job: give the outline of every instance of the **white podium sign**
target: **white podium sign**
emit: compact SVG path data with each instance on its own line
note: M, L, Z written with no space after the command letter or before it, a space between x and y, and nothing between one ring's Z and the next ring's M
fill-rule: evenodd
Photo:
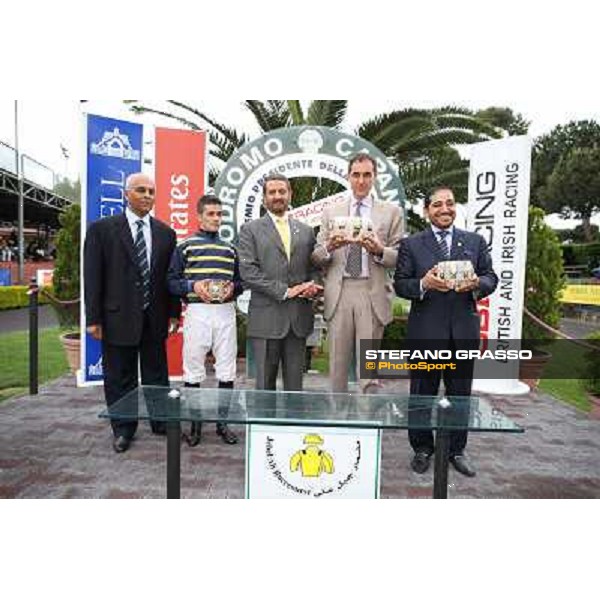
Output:
M246 497L253 499L371 499L379 498L381 436L379 429L363 429L328 427L259 425L247 426Z

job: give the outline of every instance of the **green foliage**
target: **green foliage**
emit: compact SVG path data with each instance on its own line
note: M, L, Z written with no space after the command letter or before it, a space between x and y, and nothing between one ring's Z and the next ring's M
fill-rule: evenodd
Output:
M600 124L593 121L584 120L582 121L572 121L565 125L560 125L556 127L549 133L536 139L533 150L531 194L533 203L544 208L549 213L556 212L552 202L547 198L547 190L548 180L561 159L567 155L575 148L585 148L590 149L600 146Z
M582 225L578 225L573 229L563 230L555 230L555 232L561 241L571 243L573 244L586 243L586 233ZM600 242L600 228L596 225L590 223L588 234L591 238L590 242Z
M57 253L53 278L54 290L54 295L58 301L72 301L80 299L80 236L81 212L79 204L73 204L59 216L61 227L56 239L56 249ZM79 328L79 302L75 304L60 304L55 302L53 305L62 328Z
M406 316L410 310L411 302L410 300L403 298L397 297L394 298L392 303L393 317L397 317Z
M319 372L320 374L327 375L329 374L329 355L327 354L320 353L313 356L311 362L311 369Z
M407 314L410 302L403 299L395 298L392 306L393 312L393 320L385 328L383 338L383 347L385 348L386 342L391 342L393 348L393 342L406 338L407 324Z
M394 317L391 323L386 326L384 331L383 340L384 348L386 342L392 342L400 340L405 339L407 330L407 317Z
M28 286L0 286L0 310L22 308L29 306ZM48 297L41 293L38 296L38 304L47 304L49 301ZM53 287L43 288L52 293L53 291Z
M586 265L590 269L600 266L600 241L587 244L571 244L561 246L564 262L565 266L576 265Z
M565 282L563 271L562 253L560 243L555 233L544 221L545 212L541 209L536 207L530 207L529 214L526 279L525 288L525 304L528 310L548 325L554 328L558 326L560 318L560 292ZM522 339L537 339L544 340L550 339L554 337L525 316L523 320Z
M469 144L500 137L498 130L490 124L476 118L470 110L459 107L445 107L436 109L408 109L395 111L374 117L360 125L355 134L370 141L388 156L393 157L400 165L413 161L421 161L427 157L432 157L440 150L456 144Z
M312 202L344 191L345 187L335 181L323 178L303 177L295 177L290 182L292 190L293 206L296 207L311 203Z
M376 116L359 125L355 134L371 142L405 171L401 173L409 200L414 202L439 183L454 186L459 200L465 196L468 177L468 162L462 161L452 145L473 143L501 137L502 129L492 122L478 118L473 111L462 107L449 106L436 109L407 109ZM299 100L246 100L243 106L251 112L262 132L294 125L312 125L343 129L348 106L347 100L312 100L305 111ZM232 154L248 142L248 137L237 132L234 128L221 123L196 108L182 102L171 100L166 101L168 109L162 110L141 104L136 100L126 101L134 113L150 113L171 118L188 128L208 130L210 145L209 184L213 185L219 173L221 162L226 162ZM309 185L304 183L294 188L295 206L300 205L336 192L329 182L321 181Z
M255 118L258 125L263 132L275 129L286 127L291 124L291 117L285 101L281 100L269 100L265 101L253 100L246 100L244 104L252 113Z
M476 117L489 123L500 129L504 130L509 136L516 135L522 135L527 134L529 128L530 122L525 119L522 114L516 113L511 109L507 107L489 107L475 113Z
M596 350L589 350L586 354L585 369L585 385L587 390L594 395L600 396L600 331L596 331L585 338L595 346L596 346Z
M422 216L416 213L412 208L413 207L408 206L405 214L406 220L406 226L407 230L410 234L419 232L426 228L427 224L427 220Z
M54 192L60 196L69 199L78 204L82 203L81 202L81 184L80 180L73 182L67 178L62 178L54 187Z
M428 155L420 159L406 162L399 162L398 167L399 173L405 187L407 198L414 203L427 197L433 188L439 185L448 185L453 189L457 202L466 202L468 198L469 161L462 159L457 151L450 147L443 147L436 150L432 150Z
M590 217L600 209L600 146L591 149L585 148L574 148L562 156L547 180L545 193L548 204L557 212L561 212L565 217L573 217L583 219L584 234L586 241L591 241Z

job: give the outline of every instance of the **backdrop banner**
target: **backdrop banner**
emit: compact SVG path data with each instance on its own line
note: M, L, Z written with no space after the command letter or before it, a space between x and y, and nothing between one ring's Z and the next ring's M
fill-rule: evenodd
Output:
M493 294L477 303L481 321L482 345L493 344L495 349L501 349L504 341L521 339L526 262L531 159L531 139L526 136L515 136L473 145L471 149L467 229L483 236L491 253L494 269L499 278L498 288ZM518 365L514 360L506 364L507 371L502 379L477 379L477 363L475 367L473 389L491 393L516 394L528 392L528 386L518 381Z
M142 159L143 125L96 115L84 114L84 135L85 153L82 177L82 201L81 238L82 242L81 279L82 316L81 327L81 369L78 375L78 384L101 382L103 378L100 342L94 339L86 333L83 285L83 246L87 229L91 223L101 218L121 214L125 208L125 183L128 175L142 171Z
M159 128L155 130L155 168L156 192L155 217L171 227L176 232L178 243L198 231L197 212L196 207L199 199L205 192L207 177L207 141L205 132ZM167 350L170 376L176 378L183 377L182 354L183 337L182 333L183 315L178 333L168 337Z
M97 219L120 214L126 209L125 184L128 175L142 171L154 176L156 184L156 200L153 216L170 226L176 233L178 240L184 239L197 230L196 205L206 186L207 146L205 132L146 127L141 124L94 115L84 115L84 131L86 156L83 167L83 188L82 241L90 224ZM82 336L82 367L78 377L78 384L102 383L103 378L100 343L85 333L85 310L83 310L81 326ZM170 377L177 378L182 376L182 337L181 328L177 334L169 338L167 345ZM143 150L145 136L155 147L154 159L144 161ZM83 270L81 297L83 298Z

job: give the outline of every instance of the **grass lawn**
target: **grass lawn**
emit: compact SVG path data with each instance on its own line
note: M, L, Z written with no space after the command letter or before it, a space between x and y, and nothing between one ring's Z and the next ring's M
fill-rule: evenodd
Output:
M577 408L585 412L591 411L591 403L588 395L585 389L583 380L578 379L545 379L540 382L539 390L549 394L560 400Z
M311 362L311 369L316 370L322 374L328 374L328 356L325 354L318 354L317 356L313 356Z
M0 402L8 397L27 392L29 384L29 340L27 331L0 334ZM59 339L60 331L57 327L39 330L39 363L38 372L39 384L56 378L68 372L68 365L62 345Z

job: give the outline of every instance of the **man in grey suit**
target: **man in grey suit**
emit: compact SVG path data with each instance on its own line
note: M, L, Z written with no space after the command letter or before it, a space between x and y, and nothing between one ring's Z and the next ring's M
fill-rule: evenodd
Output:
M302 391L303 369L307 336L312 332L314 321L312 299L323 288L313 282L315 274L310 259L315 243L315 237L312 228L294 219L289 218L287 213L292 194L290 183L284 175L275 174L266 177L263 186L263 202L267 212L262 218L244 224L240 232L238 250L241 276L246 288L251 290L247 336L252 339L256 365L256 389L274 390L280 362L282 366L284 389L288 391Z
M314 263L325 270L324 285L324 316L328 323L331 387L334 392L346 392L348 388L348 367L354 350L355 357L359 356L361 339L381 340L385 326L392 320L392 304L393 294L392 283L386 271L395 267L397 259L397 249L401 238L402 220L400 208L396 205L374 199L372 189L377 173L377 161L367 154L362 153L350 158L348 175L351 191L346 193L342 202L333 204L323 211L321 227L312 259ZM330 235L330 225L336 217L344 217L357 216L371 221L373 228L372 234L365 236L360 243L349 243L342 235ZM356 359L356 371L361 390L366 391L378 382L371 379L360 379L360 368Z

